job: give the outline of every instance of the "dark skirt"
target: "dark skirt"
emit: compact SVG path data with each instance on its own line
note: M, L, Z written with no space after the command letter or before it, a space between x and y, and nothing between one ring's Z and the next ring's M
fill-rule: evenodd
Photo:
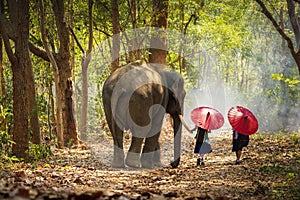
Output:
M212 150L212 149L210 144L205 142L203 143L196 143L194 151L194 153L201 154L207 154L213 151Z
M232 151L234 152L236 151L240 151L244 148L242 147L246 147L248 145L249 141L249 136L244 135L240 134L238 134L238 138L237 139L233 139L233 144Z
M197 131L197 134L195 138L196 138L196 142L194 150L194 153L201 154L206 154L211 152L212 151L211 146L209 143L204 142L204 138L208 131L199 127Z

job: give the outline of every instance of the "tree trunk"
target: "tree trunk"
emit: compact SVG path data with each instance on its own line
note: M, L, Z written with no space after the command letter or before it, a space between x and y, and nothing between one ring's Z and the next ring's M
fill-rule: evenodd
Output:
M68 146L74 145L78 145L79 143L77 131L75 131L76 129L76 122L74 114L74 105L72 95L73 97L73 87L72 82L73 84L72 78L69 78L69 80L67 80L67 85L65 89L64 98L65 96L64 100L65 100L63 112L63 119L67 119L62 121L64 121L64 144Z
M288 12L290 20L293 30L297 46L297 51L299 51L300 43L300 28L298 20L298 17L295 10L295 5L293 0L286 0L287 2Z
M158 30L154 30L152 33L150 43L150 54L149 59L150 63L156 63L161 64L164 69L165 63L166 65L167 47L167 35L166 31L167 27L168 9L169 5L168 7L169 1L167 0L153 0L153 19L152 26L155 27L159 28Z
M181 23L180 32L184 34L184 38L180 38L184 41L180 41L180 44L178 52L178 58L179 64L180 73L181 75L185 67L183 66L184 60L184 58L182 54L183 50L183 46L185 43L185 36L187 28L186 29L185 27L185 5L183 0L180 0L179 3L181 18ZM190 19L188 22L189 23L192 18L191 16ZM187 27L188 25L186 26Z
M73 27L74 23L74 0L68 0L67 7L68 11L67 9L68 17L67 15L68 23L69 27ZM70 40L70 51L71 59L70 61L71 69L74 70L76 66L75 60L76 60L75 42L75 39L71 37ZM76 120L78 117L76 114L79 107L78 100L78 93L76 89L75 88L74 90L73 97L74 109L74 113L76 117L75 116ZM75 76L71 76L73 77L73 82L74 88L76 87L76 78Z
M62 97L59 82L59 76L58 67L55 59L54 56L50 50L47 40L46 31L44 26L45 22L45 18L44 5L43 0L39 0L40 14L41 19L40 22L41 35L44 48L45 48L47 59L51 62L54 76L55 90L56 105L55 112L53 108L53 113L55 131L59 148L62 148L64 145L63 136L62 115L62 105L61 100L62 102Z
M79 129L82 141L87 139L87 116L88 98L88 83L87 85L88 79L87 73L88 69L88 63L86 63L86 57L84 56L82 63L82 87L81 102L81 106L80 121L80 125Z
M25 68L25 73L23 73L23 76L26 80L26 84L25 88L27 97L27 105L26 107L28 110L30 129L31 134L32 132L32 142L35 144L41 144L40 132L38 116L38 112L36 102L36 96L33 71L31 59L28 51L27 54L21 53L25 56L21 58L16 55L11 55L10 61L12 61L12 57L16 57L16 63L20 62L21 59L27 60L29 61L24 61ZM12 8L15 6L20 6L20 2L12 1L8 3L9 11L11 20L10 20L12 24L7 25L12 29L15 34L15 43L21 42L25 42L25 38L29 39L29 22L25 22L25 21L30 19L24 19L24 25L22 21L22 17L29 17L29 11L23 15L14 13L19 8ZM21 33L14 31L19 29L19 24L23 25L23 32ZM26 49L27 52L29 48L28 44L23 48L20 47L20 51ZM1 14L3 11L3 2L1 2ZM28 7L30 5L24 5ZM8 37L9 33L6 33ZM29 2L24 2L25 4ZM22 65L24 63L19 63ZM26 25L28 27L24 27Z
M2 40L1 34L0 36L0 101L2 102L0 106L0 113L4 112L3 111L3 107L4 109L6 105L6 101L5 99L6 95L5 88L6 90L5 85L4 72L3 59ZM0 115L0 130L4 130L6 129L6 125L4 116Z
M287 2L288 12L290 20L293 30L296 42L296 50L293 48L291 52L293 57L296 62L298 69L300 75L300 29L299 20L295 10L295 5L293 0L286 0ZM290 49L291 51L291 46Z
M30 61L30 65L26 68L27 90L28 109L29 119L30 130L32 133L32 143L40 145L41 143L41 138L39 121L38 114L38 109L36 101L36 94L34 80L34 75L31 63Z
M288 127L288 123L289 117L288 119L289 113L289 109L286 109L286 103L287 97L286 99L287 95L286 83L282 80L280 82L281 92L282 90L281 97L280 97L283 101L284 102L280 104L280 107L277 113L282 123L282 127L285 131ZM288 10L289 14L292 24L293 28L296 32L295 33L297 43L297 46L299 46L299 25L297 21L297 19L295 19L295 13L290 10L293 9L294 5L290 5ZM286 52L287 54L286 45L286 41L282 38L281 46L282 50L282 55L280 65L281 63L282 73L285 76L287 66L286 65ZM282 30L286 29L285 28L284 19L284 8L285 7L281 6L280 11L280 16L279 14L280 19L280 23L279 24ZM293 20L292 22L292 18L294 18ZM296 35L297 33L298 37Z
M86 54L84 54L82 65L82 87L81 106L80 125L80 131L82 139L85 140L87 139L87 126L88 110L87 112L88 106L88 68L90 61L92 52L93 42L93 17L92 13L93 7L93 0L89 0L89 9L88 7L89 13L89 43L88 50Z
M141 53L139 47L139 42L137 38L139 38L137 31L134 31L133 34L134 34L134 38L132 38L129 44L129 62L136 61L134 60L139 60L141 57ZM131 18L132 29L135 30L137 29L137 0L128 0L130 16Z
M53 134L57 135L56 126L54 126L55 124L56 119L55 114L55 110L54 97L52 89L53 85L53 83L51 82L49 82L48 89L49 93L48 96L47 113L48 122L49 136L49 138L50 142L53 138ZM50 73L50 64L47 69L47 73Z
M10 20L12 24L12 29L19 31L14 31L16 35L16 39L14 42L15 50L14 54L10 45L8 34L4 28L3 21L0 22L1 26L0 27L1 34L3 38L7 54L12 66L13 78L13 113L14 117L13 132L13 136L14 144L12 149L14 154L19 158L25 158L26 161L29 155L25 152L29 150L29 142L28 107L28 102L27 98L28 90L27 84L28 79L26 76L27 67L28 68L32 67L28 44L29 36L29 0L20 1L12 0L8 2Z
M0 85L1 83L0 88L0 97L2 98L1 101L3 106L7 105L6 104L5 101L6 91L5 80L4 73L3 56L3 43L1 33L0 36ZM0 0L0 13L3 13L4 9L4 4L3 0Z
M64 147L63 130L62 113L62 104L61 99L62 101L62 96L59 83L59 77L58 70L57 72L55 68L54 71L54 75L55 89L56 97L55 95L56 105L56 109L55 107L56 113L56 119L55 124L56 126L58 144L59 148L60 148Z
M111 10L112 17L113 35L113 42L111 51L112 63L111 70L112 72L116 70L119 66L119 61L120 43L120 29L119 12L119 8L118 6L119 0L111 0L111 6L112 12Z
M3 43L1 33L0 36L0 101L2 102L0 106L0 113L2 113L2 109L6 107L6 87L4 73L3 56ZM2 116L0 116L0 130L5 130L6 128L5 118ZM3 0L0 0L0 13L3 13L4 9L4 4Z
M61 100L60 102L62 106L62 121L63 129L64 145L69 145L73 144L77 145L79 143L75 117L74 116L73 90L72 71L70 63L70 51L69 47L70 41L69 35L69 30L65 20L65 16L64 1L62 0L51 0L56 21L57 31L60 43L58 56L56 58L56 62L58 67L59 77L59 86L61 94Z
M282 56L281 63L280 63L282 68L285 69L286 67L286 57L287 53L286 42L283 37L282 39L281 37L281 42ZM284 20L284 8L285 7L281 6L280 11L280 16L279 14L280 19L280 23L279 24L281 28L282 29L284 30L285 29ZM281 0L282 2L284 1L282 0Z

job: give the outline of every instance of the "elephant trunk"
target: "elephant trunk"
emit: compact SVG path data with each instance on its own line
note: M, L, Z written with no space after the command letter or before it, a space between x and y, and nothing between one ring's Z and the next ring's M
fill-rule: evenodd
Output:
M184 120L183 116L181 115L179 115L179 118L182 124L188 132L192 133L192 129L191 131L190 129Z
M175 168L179 165L180 161L181 149L181 144L182 126L181 121L179 115L175 114L172 115L173 120L174 136L174 160L171 164L172 167Z

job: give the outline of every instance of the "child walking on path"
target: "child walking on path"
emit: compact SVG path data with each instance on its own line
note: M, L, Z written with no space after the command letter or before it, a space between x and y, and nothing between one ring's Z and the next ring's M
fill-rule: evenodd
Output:
M200 127L195 126L197 127L191 130L193 131L197 129L197 133L195 137L196 139L196 141L194 151L195 154L199 154L199 158L197 160L197 166L206 164L204 162L204 155L209 153L212 152L211 146L209 141L208 134L209 131Z
M216 109L206 106L202 106L192 110L191 114L191 118L193 122L196 126L193 130L197 129L195 149L194 147L194 153L195 153L199 154L199 158L197 160L197 166L200 165L204 165L204 154L209 154L207 153L213 152L212 151L208 136L208 132L211 130L215 130L221 128L224 123L224 119L221 113Z
M247 146L249 142L249 137L248 135L244 135L239 133L235 130L233 128L233 133L232 148L232 152L235 152L236 154L236 160L235 164L239 164L243 161L241 159L242 151L243 147L247 147Z
M227 115L229 122L231 125L233 129L232 150L234 152L236 152L236 164L242 163L241 162L242 149L248 145L249 141L249 135L254 134L258 129L258 122L256 118L252 112L246 108L241 106L234 106L229 109Z

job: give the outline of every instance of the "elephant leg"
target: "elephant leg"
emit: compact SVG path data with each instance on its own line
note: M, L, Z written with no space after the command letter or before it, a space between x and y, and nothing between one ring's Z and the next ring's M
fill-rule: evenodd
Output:
M155 164L156 165L160 165L160 153L158 141L159 137L159 133L155 135L147 138L146 137L145 144L143 150L141 161L142 163L142 167L147 168L153 168Z
M164 114L162 113L158 113L158 115L152 117L152 123L150 131L148 133L146 138L141 161L142 161L142 167L147 168L152 168L155 166L161 166L160 155L160 151L159 138L163 122Z
M112 167L117 168L123 168L125 167L124 162L124 158L123 141L123 131L115 125L113 133L114 147L114 154L113 158Z
M126 165L131 166L129 167L139 168L140 166L140 156L142 145L144 138L134 137L136 136L132 135L132 140L131 145L127 154L126 161Z
M159 167L162 165L161 162L161 155L160 144L158 140L157 146L156 146L154 154L153 161L154 166Z

